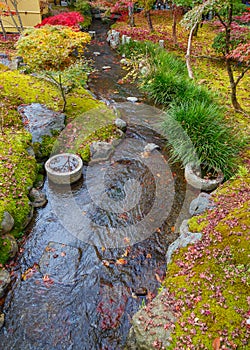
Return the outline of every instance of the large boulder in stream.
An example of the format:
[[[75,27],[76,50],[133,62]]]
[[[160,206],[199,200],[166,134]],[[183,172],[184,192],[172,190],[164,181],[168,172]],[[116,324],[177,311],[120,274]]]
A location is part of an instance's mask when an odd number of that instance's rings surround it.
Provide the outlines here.
[[[46,135],[51,136],[51,131],[61,131],[65,126],[64,121],[65,123],[65,115],[62,113],[54,111],[39,103],[34,103],[27,105],[22,105],[18,107],[18,111],[22,117],[23,122],[25,127],[32,135],[32,142],[42,142],[42,137]]]
[[[127,341],[125,348],[127,350],[139,350],[166,349],[170,344],[169,339],[174,328],[174,323],[176,322],[177,318],[175,314],[171,308],[171,300],[168,291],[164,289],[158,296],[145,307],[143,308],[134,315],[131,322],[132,324]]]

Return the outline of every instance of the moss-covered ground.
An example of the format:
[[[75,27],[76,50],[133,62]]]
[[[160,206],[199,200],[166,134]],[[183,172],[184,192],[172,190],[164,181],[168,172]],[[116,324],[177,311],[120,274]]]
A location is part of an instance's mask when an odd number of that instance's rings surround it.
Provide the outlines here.
[[[177,251],[168,267],[166,278],[163,284],[169,291],[171,298],[173,295],[176,302],[171,306],[178,317],[178,322],[172,326],[174,330],[169,349],[181,350],[194,349],[238,349],[245,350],[249,348],[249,311],[250,301],[249,297],[250,271],[249,258],[250,254],[249,241],[250,223],[249,212],[250,197],[249,162],[249,150],[247,146],[241,155],[241,165],[237,175],[222,185],[212,197],[217,204],[216,208],[198,217],[194,217],[189,221],[190,229],[194,232],[203,232],[203,239],[199,242]],[[222,103],[227,109],[226,117],[233,128],[242,131],[249,137],[249,115],[237,113],[232,108],[230,98],[230,86],[225,66],[210,46],[215,35],[214,28],[209,24],[205,24],[198,30],[198,36],[194,39],[192,51],[194,56],[192,60],[196,82],[205,85],[217,93]],[[136,27],[130,29],[126,22],[118,22],[114,25],[115,29],[138,40],[151,40],[157,43],[159,39],[164,39],[166,50],[177,53],[180,57],[184,58],[187,45],[188,32],[177,24],[178,45],[174,46],[171,36],[172,28],[172,19],[169,11],[152,11],[152,19],[155,31],[151,34],[147,29],[146,19],[141,12],[135,16]],[[238,99],[244,109],[249,113],[250,109],[249,93],[250,89],[250,80],[248,74],[241,82],[238,87]],[[155,348],[162,348],[157,343]],[[159,327],[168,327],[160,324]],[[235,71],[236,77],[239,72]]]

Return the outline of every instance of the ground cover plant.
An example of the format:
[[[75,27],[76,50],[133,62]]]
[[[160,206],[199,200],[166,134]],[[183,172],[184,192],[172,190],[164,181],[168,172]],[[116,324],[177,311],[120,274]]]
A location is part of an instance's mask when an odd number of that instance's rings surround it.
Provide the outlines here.
[[[213,197],[217,207],[201,217],[194,217],[189,221],[190,229],[194,232],[202,232],[203,236],[202,240],[195,244],[181,250],[174,256],[173,261],[168,267],[167,276],[164,284],[175,299],[173,309],[179,310],[179,317],[172,337],[173,341],[169,349],[215,349],[214,345],[217,339],[219,345],[218,349],[248,349],[249,337],[247,322],[249,318],[249,305],[250,301],[248,296],[250,271],[249,260],[249,215],[248,208],[250,203],[249,178],[245,176],[234,180],[230,185],[222,186]]]

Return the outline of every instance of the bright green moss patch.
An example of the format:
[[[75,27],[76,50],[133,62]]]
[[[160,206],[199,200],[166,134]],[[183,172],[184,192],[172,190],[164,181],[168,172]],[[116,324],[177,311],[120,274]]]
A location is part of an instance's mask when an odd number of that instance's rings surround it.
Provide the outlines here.
[[[31,142],[30,134],[24,131],[15,132],[11,129],[7,129],[0,137],[0,152],[1,156],[0,169],[1,194],[0,201],[0,219],[2,219],[4,210],[9,212],[13,217],[15,221],[15,228],[20,229],[30,210],[29,204],[29,200],[27,196],[36,176],[36,162],[34,158],[28,154],[27,149]]]
[[[200,242],[179,250],[173,257],[173,261],[168,267],[167,275],[164,284],[175,296],[178,309],[178,319],[172,337],[172,342],[169,349],[197,349],[212,349],[213,339],[221,338],[221,346],[232,349],[246,350],[249,339],[246,322],[248,318],[249,300],[248,296],[250,281],[250,266],[249,262],[250,250],[249,244],[250,218],[249,210],[250,200],[249,180],[246,176],[224,184],[218,189],[213,197],[218,207],[201,216],[193,217],[189,222],[192,231],[200,231],[204,234]]]
[[[2,265],[6,263],[7,260],[8,262],[9,257],[9,253],[11,249],[11,244],[10,240],[6,239],[3,239],[1,236],[0,239],[0,264],[2,264]]]
[[[23,103],[27,104],[35,102],[39,103],[44,104],[48,107],[53,109],[57,111],[59,110],[59,104],[60,100],[58,96],[58,92],[56,88],[51,84],[43,80],[37,78],[33,76],[22,74],[17,71],[7,71],[5,72],[0,72],[0,79],[2,86],[0,92],[2,100],[3,99],[7,98],[10,102],[13,107],[17,106]]]

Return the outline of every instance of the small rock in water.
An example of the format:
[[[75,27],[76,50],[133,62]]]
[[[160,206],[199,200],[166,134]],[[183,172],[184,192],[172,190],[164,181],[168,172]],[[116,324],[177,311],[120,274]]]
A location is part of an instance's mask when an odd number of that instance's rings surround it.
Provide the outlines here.
[[[9,272],[6,270],[0,270],[0,297],[1,299],[4,295],[5,291],[10,283],[11,281]]]
[[[29,194],[32,200],[31,206],[36,207],[36,208],[45,206],[47,203],[47,199],[45,194],[40,190],[33,188],[32,188]]]
[[[123,131],[125,131],[127,127],[127,123],[123,120],[119,118],[118,117],[115,121],[115,125],[118,126],[116,127]]]
[[[149,143],[144,147],[144,151],[147,152],[151,152],[156,149],[160,149],[161,148],[157,145],[153,143]]]
[[[103,66],[102,69],[105,70],[111,69],[111,66]]]
[[[126,98],[128,99],[127,100],[130,102],[134,103],[138,101],[138,99],[139,98],[130,96]]]
[[[94,52],[93,53],[94,56],[98,56],[102,54],[101,53],[96,51]]]
[[[146,288],[144,287],[139,287],[141,288],[137,288],[134,292],[136,296],[143,296],[147,295],[148,292]]]

